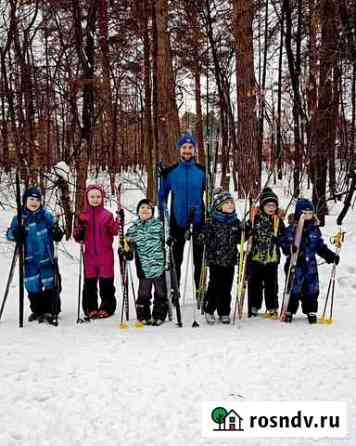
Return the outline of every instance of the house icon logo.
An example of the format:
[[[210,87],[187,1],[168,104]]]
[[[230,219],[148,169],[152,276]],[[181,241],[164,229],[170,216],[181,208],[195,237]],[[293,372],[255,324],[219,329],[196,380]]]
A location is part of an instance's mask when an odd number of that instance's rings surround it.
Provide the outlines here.
[[[217,431],[232,431],[230,432],[237,431],[245,431],[242,427],[243,418],[234,410],[232,409],[229,411],[222,407],[217,407],[212,410],[211,415],[212,420],[218,425],[218,428],[212,430]]]

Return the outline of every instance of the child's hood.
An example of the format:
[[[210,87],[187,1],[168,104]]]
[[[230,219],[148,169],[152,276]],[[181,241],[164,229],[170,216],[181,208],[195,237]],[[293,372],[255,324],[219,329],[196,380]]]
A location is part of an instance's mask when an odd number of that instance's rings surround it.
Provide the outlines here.
[[[100,191],[102,196],[102,200],[98,208],[104,208],[105,191],[103,187],[101,185],[93,184],[87,186],[85,194],[85,211],[92,209],[88,201],[88,193],[92,190],[98,190]]]

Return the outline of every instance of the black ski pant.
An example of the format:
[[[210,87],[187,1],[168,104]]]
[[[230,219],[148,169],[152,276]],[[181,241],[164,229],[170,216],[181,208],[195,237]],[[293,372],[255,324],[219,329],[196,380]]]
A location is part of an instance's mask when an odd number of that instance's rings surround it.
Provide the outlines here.
[[[61,311],[61,303],[60,296],[56,289],[47,289],[38,293],[29,293],[28,297],[30,301],[30,308],[33,313],[40,314],[48,313],[53,314],[59,314]]]
[[[259,262],[251,261],[249,265],[248,278],[248,306],[250,310],[253,307],[259,310],[261,308],[263,299],[263,291],[264,289],[265,305],[267,311],[278,309],[278,264],[274,262],[264,264]]]
[[[83,312],[87,315],[92,311],[102,310],[108,312],[111,316],[115,312],[117,303],[115,296],[114,277],[110,278],[99,278],[99,283],[101,303],[99,308],[98,303],[98,293],[97,286],[98,278],[86,278],[84,282],[83,293]]]
[[[209,276],[209,282],[206,297],[206,302],[205,311],[210,314],[214,314],[216,310],[219,316],[229,315],[231,310],[231,291],[233,283],[234,273],[234,266],[226,267],[215,265],[211,265],[209,268],[210,271]]]
[[[160,320],[164,321],[166,318],[168,310],[168,304],[166,286],[165,277],[164,272],[161,276],[154,278],[139,278],[138,296],[136,302],[137,319],[141,321],[151,319],[151,309],[152,287],[154,287],[154,296],[152,316],[153,320]]]
[[[299,301],[301,301],[302,311],[304,314],[313,313],[317,313],[318,309],[318,299],[319,293],[308,293],[307,286],[305,282],[303,283],[301,294],[291,294],[289,303],[288,308],[288,312],[294,314],[297,312],[299,305]]]
[[[193,243],[193,252],[194,274],[194,279],[197,290],[199,287],[200,277],[202,266],[203,252],[204,248],[201,244],[197,243],[196,236],[199,228],[194,228],[192,238],[192,240],[186,240],[185,237],[186,231],[178,226],[172,222],[171,225],[171,236],[174,240],[173,249],[173,253],[177,276],[178,284],[180,284],[181,274],[181,267],[183,260],[184,247],[186,242]]]

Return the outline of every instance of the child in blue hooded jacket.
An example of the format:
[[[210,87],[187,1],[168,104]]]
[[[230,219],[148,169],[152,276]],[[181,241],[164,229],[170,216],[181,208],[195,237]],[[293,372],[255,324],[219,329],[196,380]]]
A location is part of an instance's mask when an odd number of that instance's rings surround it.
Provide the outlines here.
[[[288,226],[280,239],[283,252],[287,257],[285,269],[287,272],[291,256],[295,234],[298,222],[303,212],[304,216],[304,225],[295,274],[288,307],[284,320],[286,322],[292,322],[293,315],[297,312],[300,299],[303,313],[307,315],[309,323],[316,323],[317,319],[316,315],[318,308],[319,284],[318,272],[316,254],[323,258],[328,263],[339,263],[339,256],[329,249],[324,242],[315,216],[313,204],[308,199],[299,199],[296,204],[293,223]]]
[[[36,187],[30,187],[23,193],[23,205],[21,213],[22,224],[19,226],[17,216],[13,217],[10,227],[7,232],[7,239],[19,243],[23,243],[24,249],[24,282],[30,302],[30,308],[32,312],[28,319],[30,322],[36,320],[40,322],[47,320],[49,321],[60,312],[60,303],[59,290],[55,289],[56,282],[55,277],[56,272],[54,258],[54,241],[59,242],[62,238],[64,233],[56,222],[54,217],[49,209],[43,208],[42,203],[42,195],[40,189]]]

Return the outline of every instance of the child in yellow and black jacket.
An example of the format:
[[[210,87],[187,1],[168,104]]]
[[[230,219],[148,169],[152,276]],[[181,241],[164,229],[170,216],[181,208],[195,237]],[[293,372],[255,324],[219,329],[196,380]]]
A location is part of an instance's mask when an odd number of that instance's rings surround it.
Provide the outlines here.
[[[280,255],[279,238],[282,234],[285,228],[282,218],[279,215],[278,208],[279,204],[277,195],[269,188],[264,188],[260,197],[260,204],[250,222],[251,229],[249,255],[248,280],[248,317],[256,316],[262,305],[263,295],[264,290],[265,305],[267,312],[267,317],[278,320],[278,267],[280,260]]]

